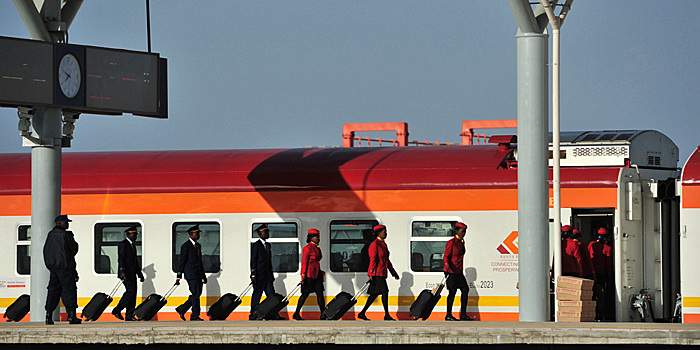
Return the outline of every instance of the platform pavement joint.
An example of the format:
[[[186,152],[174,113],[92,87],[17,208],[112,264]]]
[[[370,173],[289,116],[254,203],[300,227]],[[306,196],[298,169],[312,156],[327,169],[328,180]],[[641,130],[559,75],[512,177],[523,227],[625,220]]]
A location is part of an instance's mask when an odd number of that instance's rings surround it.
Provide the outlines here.
[[[353,344],[362,345],[445,344],[635,344],[661,345],[700,345],[700,325],[649,325],[643,324],[555,323],[481,322],[477,323],[413,322],[359,322],[353,321],[331,322],[307,322],[291,325],[289,321],[256,323],[241,321],[221,322],[217,321],[193,324],[177,322],[122,323],[102,322],[72,326],[61,324],[46,326],[41,323],[29,322],[0,325],[0,344],[121,344],[128,345],[169,344]]]

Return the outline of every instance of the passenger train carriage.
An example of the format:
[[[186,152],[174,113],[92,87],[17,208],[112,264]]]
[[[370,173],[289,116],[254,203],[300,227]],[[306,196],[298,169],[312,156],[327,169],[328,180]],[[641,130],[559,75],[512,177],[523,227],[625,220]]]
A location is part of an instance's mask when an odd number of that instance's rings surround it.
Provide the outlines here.
[[[517,153],[513,137],[492,137],[494,144],[477,146],[339,148],[93,153],[66,153],[63,157],[62,213],[68,214],[80,248],[77,258],[80,280],[78,285],[79,311],[97,291],[108,292],[117,280],[117,245],[127,227],[138,226],[140,233],[137,248],[147,280],[139,288],[139,298],[168,289],[174,281],[180,245],[187,239],[186,229],[197,222],[203,230],[201,245],[208,279],[202,298],[204,310],[226,292],[240,293],[249,282],[250,243],[258,239],[253,229],[263,222],[270,225],[276,290],[284,295],[300,281],[300,257],[308,228],[320,229],[327,302],[339,291],[354,293],[367,281],[366,271],[359,271],[362,231],[380,223],[387,226],[390,258],[401,277],[399,281],[389,279],[391,312],[400,319],[408,319],[409,306],[421,291],[442,280],[442,255],[446,241],[452,237],[451,226],[458,221],[467,222],[465,274],[470,284],[468,313],[477,320],[510,321],[518,320]],[[600,226],[613,231],[615,253],[616,321],[640,320],[630,301],[645,288],[654,299],[655,318],[670,320],[680,286],[678,250],[678,206],[675,185],[678,178],[678,149],[670,139],[657,131],[606,131],[562,134],[562,219],[580,229],[586,246]],[[30,226],[30,154],[4,154],[0,156],[0,229],[4,241],[14,243],[0,258],[0,313],[19,295],[29,292],[31,230]],[[177,320],[174,308],[187,298],[187,287],[179,287],[156,319]],[[249,295],[228,319],[248,319]],[[683,284],[683,293],[700,301],[700,289],[691,282]],[[320,313],[312,299],[303,309],[302,317],[317,318]],[[446,315],[443,297],[430,318],[439,321]],[[683,191],[692,191],[697,185],[686,168]],[[379,320],[381,304],[377,301],[367,316]],[[354,319],[365,298],[344,319]],[[559,235],[551,224],[550,246]],[[114,320],[109,307],[100,320]],[[685,214],[700,207],[696,199],[691,209],[683,209]],[[296,303],[296,296],[285,311],[291,313]],[[695,261],[686,256],[685,267]],[[119,301],[120,289],[112,306]]]

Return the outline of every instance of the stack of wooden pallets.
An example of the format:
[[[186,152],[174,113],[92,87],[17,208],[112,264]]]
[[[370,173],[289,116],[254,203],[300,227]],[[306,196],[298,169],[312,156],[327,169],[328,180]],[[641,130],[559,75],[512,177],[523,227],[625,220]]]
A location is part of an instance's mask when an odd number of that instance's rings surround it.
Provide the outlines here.
[[[559,322],[590,322],[595,321],[595,314],[596,302],[592,300],[593,294],[593,287],[594,281],[582,278],[566,276],[560,276],[557,281],[557,287],[556,294],[558,302],[558,307],[557,318]]]

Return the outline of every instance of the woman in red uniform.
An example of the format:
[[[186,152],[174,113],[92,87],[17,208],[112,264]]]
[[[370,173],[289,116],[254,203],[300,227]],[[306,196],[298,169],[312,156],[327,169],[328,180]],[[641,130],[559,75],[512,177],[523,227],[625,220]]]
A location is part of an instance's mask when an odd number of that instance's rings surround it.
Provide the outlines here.
[[[320,234],[319,230],[313,228],[308,230],[307,239],[307,245],[303,248],[302,255],[302,261],[301,274],[302,284],[301,293],[293,318],[296,320],[304,320],[300,315],[300,311],[310,293],[315,293],[317,297],[317,301],[321,314],[321,319],[323,319],[323,313],[325,309],[325,301],[323,281],[324,272],[320,268],[320,261],[322,258],[322,253],[319,246],[320,240]]]
[[[455,236],[451,240],[447,241],[444,256],[444,272],[447,278],[446,284],[449,292],[447,300],[447,314],[444,320],[451,321],[458,321],[452,314],[452,308],[457,290],[461,290],[461,301],[460,316],[459,320],[468,321],[473,319],[466,314],[469,289],[466,279],[463,272],[463,261],[466,251],[464,241],[464,237],[466,233],[467,225],[461,222],[457,222],[454,227]]]
[[[384,320],[396,320],[389,314],[388,307],[388,287],[386,280],[388,275],[387,272],[388,270],[394,278],[398,280],[399,276],[393,267],[389,259],[389,253],[387,245],[384,241],[387,236],[387,230],[385,225],[376,225],[373,229],[376,238],[371,244],[368,250],[370,261],[368,272],[370,283],[368,291],[369,296],[365,305],[361,312],[358,314],[358,318],[365,320],[370,320],[366,317],[365,313],[380,293],[382,296],[382,301],[385,313]]]

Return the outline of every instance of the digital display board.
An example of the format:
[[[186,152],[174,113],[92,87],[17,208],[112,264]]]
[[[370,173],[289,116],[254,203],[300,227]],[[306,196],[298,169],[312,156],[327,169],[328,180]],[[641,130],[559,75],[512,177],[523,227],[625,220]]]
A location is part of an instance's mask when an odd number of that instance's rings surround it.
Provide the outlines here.
[[[130,113],[137,115],[161,118],[167,118],[167,60],[154,53],[150,53],[68,44],[55,44],[34,40],[0,37],[0,106],[12,107],[27,106],[50,106],[78,112],[96,114],[113,114]]]
[[[54,91],[53,44],[29,40],[24,40],[4,37],[0,37],[0,104],[15,104],[20,101],[22,105],[38,104],[43,105],[50,105],[54,103]]]
[[[127,111],[138,114],[158,114],[159,62],[159,55],[100,48],[87,47],[85,55],[86,67],[86,75],[85,82],[86,94],[85,107],[90,110],[121,111]]]

